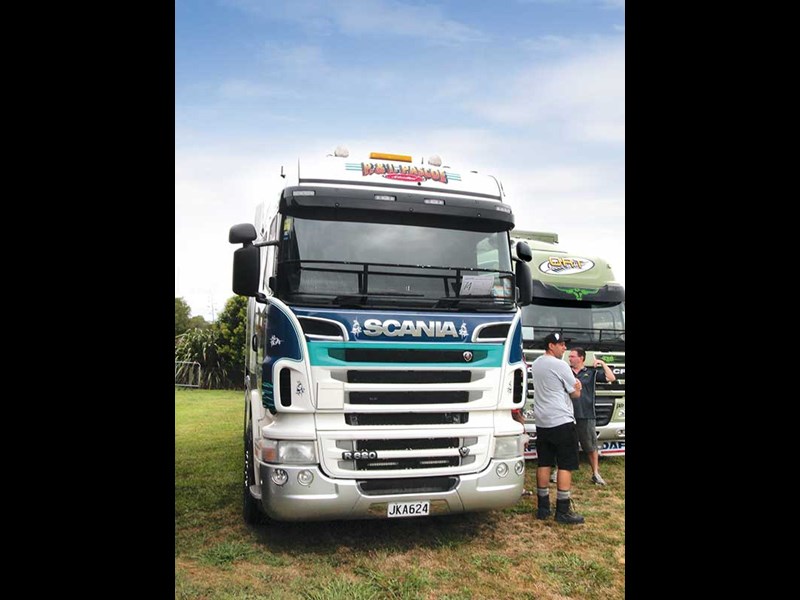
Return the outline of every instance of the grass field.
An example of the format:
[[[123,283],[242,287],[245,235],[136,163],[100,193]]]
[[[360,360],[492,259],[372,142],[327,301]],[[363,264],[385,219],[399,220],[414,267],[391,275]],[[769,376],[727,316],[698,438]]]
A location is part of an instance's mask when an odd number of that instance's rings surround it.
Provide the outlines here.
[[[601,458],[601,471],[609,486],[592,486],[588,465],[582,457],[581,469],[573,474],[573,496],[577,511],[586,517],[585,525],[569,526],[534,519],[535,501],[527,496],[506,510],[429,518],[301,523],[270,523],[249,529],[241,518],[241,494],[243,393],[229,391],[175,390],[175,598],[242,599],[482,599],[487,598],[548,599],[575,598],[613,600],[625,597],[625,457]],[[535,489],[535,461],[527,462],[526,489]]]

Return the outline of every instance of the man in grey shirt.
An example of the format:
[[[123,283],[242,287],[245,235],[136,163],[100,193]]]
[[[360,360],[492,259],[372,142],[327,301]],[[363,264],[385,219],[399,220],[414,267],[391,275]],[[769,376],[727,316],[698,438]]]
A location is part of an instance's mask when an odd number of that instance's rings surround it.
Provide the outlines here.
[[[548,484],[551,468],[558,464],[557,485],[557,498],[555,520],[560,523],[579,524],[584,522],[584,517],[574,512],[571,506],[571,471],[579,469],[578,440],[571,398],[580,398],[582,383],[576,379],[569,365],[562,360],[568,340],[558,331],[547,335],[544,339],[545,354],[535,360],[531,367],[534,389],[534,413],[536,422],[538,462],[537,473],[537,496],[538,500],[537,519],[547,519],[551,514]]]

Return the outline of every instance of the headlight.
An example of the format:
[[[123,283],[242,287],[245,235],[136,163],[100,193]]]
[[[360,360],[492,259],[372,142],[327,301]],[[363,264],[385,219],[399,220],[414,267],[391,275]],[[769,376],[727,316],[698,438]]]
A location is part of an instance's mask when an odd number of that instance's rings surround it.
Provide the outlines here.
[[[315,442],[311,441],[274,440],[272,439],[264,438],[256,441],[257,455],[263,462],[277,463],[306,464],[316,464]]]
[[[495,445],[494,458],[500,459],[517,458],[523,454],[523,439],[521,435],[517,435],[513,436],[495,437]]]

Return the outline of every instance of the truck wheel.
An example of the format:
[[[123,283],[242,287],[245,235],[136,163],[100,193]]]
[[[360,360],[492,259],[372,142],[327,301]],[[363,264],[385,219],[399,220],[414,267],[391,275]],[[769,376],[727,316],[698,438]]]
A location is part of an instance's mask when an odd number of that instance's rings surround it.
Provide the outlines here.
[[[263,520],[263,515],[258,502],[251,494],[249,490],[250,486],[255,483],[254,470],[254,462],[252,454],[253,441],[252,438],[252,427],[250,415],[250,407],[246,404],[245,411],[244,456],[243,497],[243,517],[246,524],[251,525],[260,524]]]

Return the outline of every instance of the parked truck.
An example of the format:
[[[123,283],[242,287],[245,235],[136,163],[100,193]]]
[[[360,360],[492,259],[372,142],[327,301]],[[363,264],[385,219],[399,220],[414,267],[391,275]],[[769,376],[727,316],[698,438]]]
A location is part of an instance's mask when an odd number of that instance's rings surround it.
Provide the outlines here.
[[[600,455],[625,455],[625,299],[623,286],[616,281],[611,266],[603,258],[569,253],[558,246],[557,233],[515,230],[511,233],[514,240],[527,241],[532,252],[533,299],[531,304],[523,308],[523,340],[525,361],[529,364],[544,352],[543,337],[553,331],[559,331],[572,340],[568,347],[581,346],[587,351],[586,364],[592,366],[596,357],[607,363],[616,377],[616,382],[596,384],[596,430]],[[536,431],[533,410],[533,378],[527,377],[527,400],[523,415],[526,421],[525,429],[530,437],[524,455],[529,459],[537,458],[536,445]]]
[[[256,208],[255,222],[232,226],[228,241],[243,245],[234,252],[233,292],[248,297],[244,421],[243,510],[247,524],[267,517],[284,521],[411,517],[497,509],[513,505],[520,499],[525,471],[523,433],[510,412],[525,405],[525,368],[522,355],[521,307],[531,300],[530,250],[525,242],[509,246],[514,217],[496,177],[443,166],[438,156],[416,162],[411,156],[379,153],[355,160],[341,147],[320,161],[300,161],[281,175],[279,197]]]

